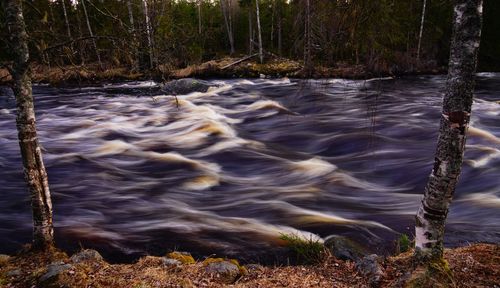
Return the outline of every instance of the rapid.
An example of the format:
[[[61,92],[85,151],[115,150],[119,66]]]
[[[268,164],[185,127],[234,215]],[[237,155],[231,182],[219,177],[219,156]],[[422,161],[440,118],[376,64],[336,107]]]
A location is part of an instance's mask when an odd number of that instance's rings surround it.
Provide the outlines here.
[[[173,249],[193,252],[198,256],[218,254],[250,261],[273,261],[283,255],[282,234],[293,234],[308,239],[323,241],[332,235],[349,236],[378,252],[391,250],[399,233],[413,234],[414,217],[433,163],[445,76],[412,76],[412,77],[359,80],[328,79],[324,80],[263,79],[209,80],[210,91],[175,96],[163,94],[157,83],[151,81],[108,84],[89,87],[71,87],[57,88],[41,85],[34,85],[37,126],[53,199],[57,246],[70,250],[90,247],[117,261],[132,259],[145,254],[162,254]],[[477,241],[500,243],[500,74],[480,73],[478,78],[462,173],[449,214],[445,245],[454,246]],[[0,87],[0,253],[11,253],[31,240],[31,214],[29,197],[24,181],[15,123],[15,101],[8,87]]]

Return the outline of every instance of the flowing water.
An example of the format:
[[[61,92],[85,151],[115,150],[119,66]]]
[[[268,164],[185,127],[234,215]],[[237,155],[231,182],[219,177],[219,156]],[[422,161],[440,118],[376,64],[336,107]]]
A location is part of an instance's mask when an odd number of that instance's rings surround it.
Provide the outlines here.
[[[147,253],[160,254],[173,249],[193,251],[197,255],[221,254],[247,260],[271,259],[282,252],[280,236],[284,233],[322,241],[330,235],[347,235],[377,250],[388,249],[400,231],[412,235],[414,216],[432,165],[440,114],[444,75],[358,81],[334,79],[305,81],[284,79],[231,80],[208,81],[215,86],[206,93],[197,92],[179,96],[162,95],[155,82],[142,82],[112,84],[96,87],[55,88],[44,86],[34,86],[38,128],[53,196],[56,234],[59,246],[68,248],[95,247],[112,259],[126,259]],[[462,176],[449,214],[446,242],[449,246],[475,241],[500,242],[500,104],[500,74],[480,74],[477,89]],[[0,252],[11,252],[31,240],[31,224],[29,196],[24,185],[15,124],[15,102],[9,89],[1,88],[0,104]]]

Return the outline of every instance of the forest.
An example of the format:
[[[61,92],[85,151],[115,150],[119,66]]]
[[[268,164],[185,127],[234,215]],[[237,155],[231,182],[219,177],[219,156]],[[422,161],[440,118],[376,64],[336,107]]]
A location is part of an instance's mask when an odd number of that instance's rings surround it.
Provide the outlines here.
[[[359,0],[334,1],[328,0],[222,0],[218,1],[198,0],[164,0],[144,1],[132,0],[82,1],[60,0],[23,1],[27,31],[30,37],[31,60],[41,65],[57,67],[70,65],[96,67],[101,70],[119,67],[125,67],[139,71],[158,72],[168,76],[172,70],[228,56],[238,57],[258,53],[260,41],[266,59],[281,57],[298,61],[305,67],[340,67],[360,65],[375,75],[394,75],[419,71],[442,71],[448,61],[451,30],[452,0],[415,1],[411,0],[383,0],[379,1]],[[497,16],[500,12],[500,3],[494,0],[485,0],[484,28],[479,62],[481,71],[498,71],[500,63],[500,20]],[[8,30],[3,26],[0,30],[1,38],[0,61],[8,59],[10,50],[7,41]],[[4,15],[0,14],[0,24],[5,26]],[[256,4],[260,12],[257,18]]]
[[[500,275],[500,1],[481,0],[1,0],[0,13],[0,288],[88,287],[137,288],[168,287],[392,287],[465,287],[499,287]]]

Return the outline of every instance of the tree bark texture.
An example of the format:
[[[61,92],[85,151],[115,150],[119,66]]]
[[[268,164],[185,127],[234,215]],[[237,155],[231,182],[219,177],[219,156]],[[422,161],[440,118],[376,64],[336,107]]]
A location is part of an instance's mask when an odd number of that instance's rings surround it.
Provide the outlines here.
[[[434,167],[425,188],[423,201],[417,213],[415,237],[416,243],[416,256],[423,259],[441,259],[443,254],[443,242],[445,223],[449,208],[461,170],[465,146],[467,129],[468,129],[473,98],[474,82],[474,76],[476,70],[482,22],[482,0],[455,0],[453,31],[446,89],[443,101],[442,116],[440,122],[439,134],[435,158]]]
[[[259,0],[256,0],[256,17],[258,34],[259,46],[259,57],[260,63],[263,63],[263,54],[262,37],[261,27],[260,18],[260,13],[259,4]]]
[[[37,136],[35,116],[29,65],[28,36],[26,32],[22,10],[21,0],[8,0],[6,3],[7,28],[10,36],[10,42],[12,46],[13,60],[13,65],[11,72],[14,82],[13,91],[16,98],[17,114],[16,122],[17,126],[19,143],[23,164],[24,175],[31,197],[31,201],[33,216],[33,248],[38,249],[44,249],[53,246],[52,206],[47,174],[43,163],[41,150]]]

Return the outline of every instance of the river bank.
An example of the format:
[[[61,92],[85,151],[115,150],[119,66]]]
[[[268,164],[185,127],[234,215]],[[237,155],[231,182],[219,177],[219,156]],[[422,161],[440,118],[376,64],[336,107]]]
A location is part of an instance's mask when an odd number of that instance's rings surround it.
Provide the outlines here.
[[[380,278],[377,283],[370,283],[370,276],[363,272],[355,262],[339,260],[330,255],[317,264],[292,266],[266,267],[256,264],[241,266],[234,260],[226,260],[219,258],[208,258],[195,261],[186,254],[171,253],[165,257],[147,256],[132,264],[110,264],[101,258],[99,254],[92,250],[84,250],[70,257],[63,252],[55,250],[48,253],[22,252],[15,256],[0,256],[0,287],[153,287],[326,287],[407,287],[409,283],[414,283],[415,277],[419,272],[414,270],[410,251],[396,256],[379,259]],[[425,281],[413,287],[497,287],[500,282],[500,245],[475,244],[474,245],[445,250],[445,258],[449,263],[450,272],[447,277],[427,277]],[[230,267],[237,267],[234,273],[230,272]]]
[[[49,66],[37,64],[32,65],[32,79],[34,83],[43,83],[58,86],[69,84],[85,85],[106,82],[114,82],[136,80],[147,80],[166,81],[174,79],[191,78],[209,79],[214,78],[277,78],[281,77],[298,78],[311,78],[315,79],[326,78],[365,79],[377,77],[427,74],[440,74],[446,71],[446,67],[423,66],[419,68],[406,71],[400,71],[396,69],[384,68],[374,71],[363,65],[353,65],[345,63],[339,63],[333,67],[317,66],[307,72],[300,62],[284,58],[275,58],[261,64],[252,59],[242,61],[245,57],[237,58],[225,57],[220,59],[180,68],[171,67],[167,65],[159,65],[158,69],[149,71],[134,71],[127,67],[109,66],[102,69],[96,63],[84,65],[62,66]],[[6,69],[0,69],[0,85],[6,85],[12,80]]]

